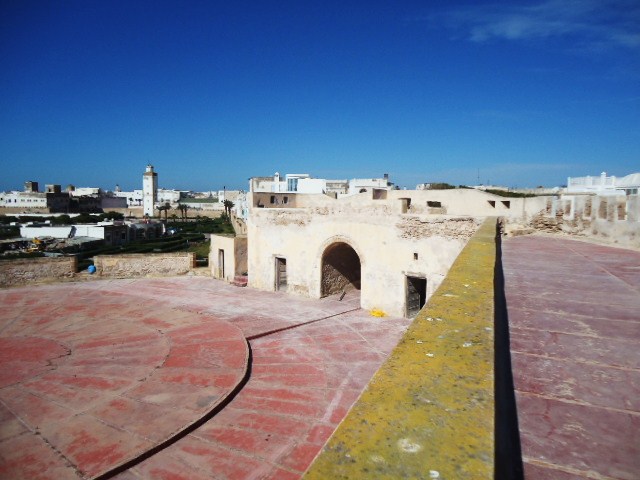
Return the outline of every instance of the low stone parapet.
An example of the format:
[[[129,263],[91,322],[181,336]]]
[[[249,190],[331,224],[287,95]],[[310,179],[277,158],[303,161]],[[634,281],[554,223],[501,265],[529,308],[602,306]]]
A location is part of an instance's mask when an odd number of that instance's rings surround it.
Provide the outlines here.
[[[123,278],[127,278],[151,276],[166,276],[183,275],[188,273],[196,267],[196,254],[193,252],[173,252],[172,253],[142,254],[104,255],[94,257],[94,265],[96,269],[96,275],[106,277]]]
[[[494,478],[495,435],[494,348],[494,270],[496,266],[496,218],[487,220],[469,241],[452,266],[446,278],[419,314],[387,361],[372,379],[367,388],[304,476],[305,479],[486,479]]]
[[[26,285],[34,283],[39,283],[74,276],[77,269],[77,257],[46,257],[44,258],[20,259],[0,261],[0,287],[6,287]]]

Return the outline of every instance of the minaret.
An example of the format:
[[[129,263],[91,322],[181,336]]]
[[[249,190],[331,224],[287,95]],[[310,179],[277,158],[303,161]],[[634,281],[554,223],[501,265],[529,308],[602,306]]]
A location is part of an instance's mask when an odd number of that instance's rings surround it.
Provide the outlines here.
[[[148,164],[145,172],[143,175],[143,214],[146,216],[153,217],[154,213],[154,207],[157,200],[157,174],[154,170],[152,165]]]

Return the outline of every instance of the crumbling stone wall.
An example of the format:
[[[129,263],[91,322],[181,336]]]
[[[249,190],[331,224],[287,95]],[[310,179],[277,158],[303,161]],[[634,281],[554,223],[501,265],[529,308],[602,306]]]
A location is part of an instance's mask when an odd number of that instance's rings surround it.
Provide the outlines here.
[[[46,257],[44,258],[23,259],[0,261],[0,287],[5,287],[25,285],[74,276],[77,270],[77,257]]]
[[[480,224],[479,220],[470,217],[462,218],[452,218],[426,219],[418,217],[405,217],[396,225],[400,232],[400,237],[410,239],[421,239],[436,236],[448,239],[457,239],[468,240],[478,229]]]
[[[533,216],[529,224],[521,226],[520,231],[541,231],[547,233],[561,233],[585,237],[594,237],[612,243],[635,248],[640,248],[640,196],[636,195],[573,195],[568,199],[558,199],[553,205]],[[509,233],[514,234],[519,230],[512,227]]]
[[[558,211],[554,216],[541,212],[533,216],[530,222],[530,226],[536,230],[548,233],[558,233],[562,231],[563,219],[563,212]]]
[[[349,246],[343,243],[336,243],[328,248],[323,257],[322,274],[322,294],[326,296],[338,293],[351,288],[360,289],[361,281],[361,265],[360,260],[356,252]]]
[[[131,254],[100,256],[94,257],[94,264],[96,268],[96,274],[100,276],[119,278],[126,278],[150,276],[163,276],[182,275],[187,273],[196,267],[196,254],[193,252],[174,252],[172,253],[146,254]]]

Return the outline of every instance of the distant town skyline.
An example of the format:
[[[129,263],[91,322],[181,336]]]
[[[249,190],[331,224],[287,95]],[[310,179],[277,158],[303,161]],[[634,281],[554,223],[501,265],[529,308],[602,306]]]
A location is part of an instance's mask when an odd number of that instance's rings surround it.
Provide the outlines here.
[[[0,7],[0,155],[1,162],[0,191],[21,190],[25,181],[86,187],[140,189],[145,165],[154,164],[161,187],[189,190],[247,189],[249,176],[307,172],[317,178],[375,178],[387,173],[398,186],[412,188],[418,183],[496,184],[514,187],[559,186],[570,176],[607,174],[621,176],[640,170],[640,3],[629,0],[482,2],[420,2],[416,1],[324,2],[154,2],[143,0],[135,2],[4,2]]]

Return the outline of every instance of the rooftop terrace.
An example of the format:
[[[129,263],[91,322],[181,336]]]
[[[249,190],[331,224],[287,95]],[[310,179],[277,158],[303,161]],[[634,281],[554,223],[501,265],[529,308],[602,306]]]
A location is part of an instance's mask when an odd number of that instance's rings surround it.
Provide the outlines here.
[[[390,317],[377,318],[358,308],[358,296],[311,300],[235,287],[204,277],[110,280],[0,290],[0,478],[56,478],[288,479],[307,478],[503,478],[524,473],[534,479],[633,479],[640,468],[640,366],[636,352],[640,335],[640,252],[538,236],[512,238],[496,245],[494,226],[487,222],[465,248],[442,285],[406,332],[410,320]]]

